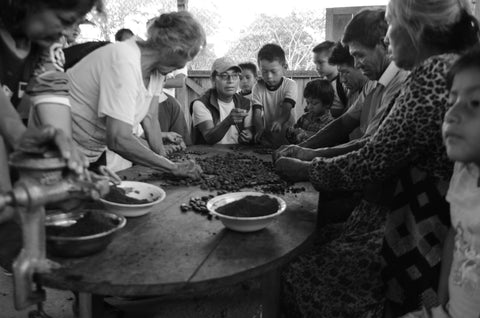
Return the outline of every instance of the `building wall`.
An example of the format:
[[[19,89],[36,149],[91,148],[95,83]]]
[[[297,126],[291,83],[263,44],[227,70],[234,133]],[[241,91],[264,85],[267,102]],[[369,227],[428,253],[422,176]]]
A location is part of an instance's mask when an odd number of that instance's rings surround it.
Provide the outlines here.
[[[358,12],[364,9],[385,9],[385,6],[357,6],[355,7],[329,8],[326,9],[326,40],[335,41],[340,41],[342,37],[345,27],[354,15]]]

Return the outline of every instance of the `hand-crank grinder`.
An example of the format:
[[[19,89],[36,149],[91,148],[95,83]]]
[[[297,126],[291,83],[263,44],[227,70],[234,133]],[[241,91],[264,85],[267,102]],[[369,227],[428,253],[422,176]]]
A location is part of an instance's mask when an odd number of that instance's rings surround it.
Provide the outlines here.
[[[77,204],[86,199],[97,199],[108,192],[111,174],[107,176],[98,175],[86,170],[80,176],[67,169],[66,161],[55,152],[44,155],[20,153],[14,153],[10,158],[9,164],[18,171],[19,178],[10,192],[0,194],[0,211],[9,206],[16,209],[21,225],[23,241],[23,248],[13,264],[15,304],[15,308],[19,310],[37,304],[38,310],[31,312],[29,317],[49,317],[43,312],[42,304],[45,299],[45,292],[39,284],[35,282],[35,275],[47,272],[60,266],[46,258],[45,209],[45,205],[62,202],[67,205]],[[107,174],[103,168],[102,173]]]

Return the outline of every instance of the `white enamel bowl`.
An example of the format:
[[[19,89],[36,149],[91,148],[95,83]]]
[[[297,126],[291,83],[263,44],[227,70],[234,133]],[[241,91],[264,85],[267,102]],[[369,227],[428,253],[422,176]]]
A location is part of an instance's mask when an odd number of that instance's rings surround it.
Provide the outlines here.
[[[136,217],[144,215],[152,211],[153,207],[162,201],[166,196],[165,191],[159,187],[148,183],[133,181],[123,181],[117,187],[126,189],[126,195],[133,198],[141,200],[146,199],[150,201],[150,202],[142,204],[127,204],[108,201],[102,198],[100,200],[108,211],[127,217]]]
[[[284,200],[274,195],[257,192],[236,192],[234,193],[229,193],[212,198],[208,201],[206,206],[211,214],[217,216],[224,225],[226,227],[232,230],[243,232],[251,232],[260,230],[264,228],[269,224],[277,217],[286,210],[286,204]],[[240,217],[230,216],[218,213],[217,210],[220,207],[248,196],[261,196],[266,195],[277,200],[279,204],[278,211],[270,215],[251,217]]]

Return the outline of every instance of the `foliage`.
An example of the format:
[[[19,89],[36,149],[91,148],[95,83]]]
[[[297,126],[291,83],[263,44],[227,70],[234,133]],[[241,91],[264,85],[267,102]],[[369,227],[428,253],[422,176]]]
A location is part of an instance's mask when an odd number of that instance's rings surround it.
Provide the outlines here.
[[[238,61],[256,61],[256,54],[263,45],[269,43],[277,43],[285,50],[287,63],[290,69],[299,70],[314,69],[313,63],[311,62],[312,50],[315,45],[324,39],[325,20],[325,16],[324,12],[318,12],[310,11],[308,12],[293,12],[286,17],[270,16],[263,14],[257,17],[255,21],[242,32],[243,35],[232,45],[227,55]]]
[[[252,23],[241,31],[239,35],[232,33],[233,40],[222,43],[228,46],[227,54],[237,61],[256,61],[256,55],[261,46],[267,43],[279,43],[285,51],[288,65],[290,69],[299,70],[315,69],[311,59],[311,50],[315,45],[324,39],[325,21],[325,11],[295,11],[284,17],[271,16],[264,14],[258,15]],[[105,0],[105,10],[106,16],[90,16],[89,19],[97,25],[101,34],[99,40],[113,40],[114,33],[119,29],[126,26],[128,21],[138,25],[143,26],[150,18],[163,12],[176,10],[178,0]],[[220,27],[220,21],[217,7],[214,2],[205,3],[190,1],[188,9],[200,22],[204,26],[208,44],[190,64],[188,68],[208,70],[216,56],[212,39],[215,39]]]
[[[116,31],[124,26],[127,19],[132,19],[141,23],[145,23],[153,16],[158,15],[162,12],[176,10],[176,0],[164,0],[160,1],[156,0],[107,0],[105,3],[105,10],[106,16],[94,16],[90,19],[100,28],[101,32],[102,40],[111,40],[112,36]]]

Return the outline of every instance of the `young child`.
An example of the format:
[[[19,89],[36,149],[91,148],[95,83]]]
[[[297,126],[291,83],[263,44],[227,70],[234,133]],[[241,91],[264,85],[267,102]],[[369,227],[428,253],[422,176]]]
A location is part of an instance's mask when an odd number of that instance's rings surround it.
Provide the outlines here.
[[[455,162],[454,172],[450,182],[447,198],[450,204],[452,227],[445,243],[439,291],[440,303],[448,305],[433,308],[430,312],[424,311],[409,314],[404,317],[429,317],[478,318],[480,314],[480,146],[480,49],[477,48],[461,57],[451,68],[447,81],[450,91],[450,100],[452,106],[445,115],[442,131],[448,157]]]
[[[307,112],[301,116],[293,127],[287,129],[286,138],[291,143],[297,144],[309,138],[333,120],[329,110],[332,105],[334,98],[334,92],[333,88],[328,80],[316,79],[318,80],[309,81],[305,87],[303,95],[307,103]]]
[[[316,67],[317,72],[323,79],[327,79],[330,82],[334,89],[335,95],[334,101],[330,111],[333,117],[336,118],[342,115],[348,107],[348,100],[347,91],[339,79],[337,67],[335,65],[331,64],[329,60],[336,45],[336,43],[331,41],[324,41],[314,47],[312,51],[313,53],[313,61]]]
[[[255,129],[254,141],[266,145],[276,147],[288,143],[285,137],[286,129],[292,126],[295,122],[294,109],[296,103],[297,91],[297,86],[294,81],[285,77],[284,74],[287,68],[284,50],[278,44],[266,44],[260,50],[257,58],[262,77],[253,88],[252,96],[253,112],[253,121]]]
[[[247,62],[243,63],[238,64],[242,70],[240,77],[240,89],[239,94],[251,100],[252,100],[252,90],[254,86],[257,82],[258,74],[257,68],[255,64],[251,62]]]

